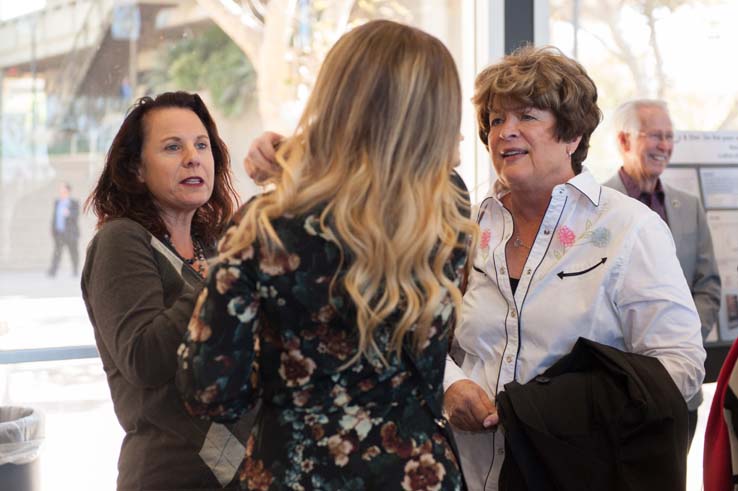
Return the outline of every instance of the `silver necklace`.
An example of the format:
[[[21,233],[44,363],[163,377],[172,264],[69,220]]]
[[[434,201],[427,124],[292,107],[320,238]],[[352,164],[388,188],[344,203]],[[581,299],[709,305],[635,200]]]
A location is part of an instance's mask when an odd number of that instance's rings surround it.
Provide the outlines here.
[[[531,249],[531,247],[525,244],[520,238],[519,234],[516,234],[516,238],[515,236],[513,243],[513,246],[517,248],[522,247],[529,250]]]
[[[519,232],[515,232],[515,237],[513,240],[513,247],[518,248],[522,247],[523,248],[530,250],[532,248],[526,244],[520,239],[520,235]],[[510,206],[509,211],[511,215],[513,218],[513,224],[516,224],[515,223],[514,219],[515,213],[513,213],[512,204],[511,202]],[[518,228],[514,225],[514,229]]]

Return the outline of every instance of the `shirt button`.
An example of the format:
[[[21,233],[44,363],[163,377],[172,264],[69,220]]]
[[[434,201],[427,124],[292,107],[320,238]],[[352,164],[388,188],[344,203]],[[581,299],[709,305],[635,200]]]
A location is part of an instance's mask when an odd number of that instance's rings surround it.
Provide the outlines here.
[[[497,454],[501,456],[502,455],[504,454],[504,448],[498,448],[497,450]]]
[[[517,315],[515,310],[511,310],[510,315],[512,318],[516,318]]]
[[[500,273],[503,275],[507,274],[506,273],[506,271],[505,267],[501,267],[500,269]]]
[[[531,271],[530,267],[528,270],[527,268],[526,274],[529,275],[530,275],[532,271]]]
[[[506,359],[507,363],[512,363],[513,361],[513,356],[511,355],[507,355]]]
[[[545,229],[544,231],[544,235],[550,235],[551,233],[552,232],[548,229]]]

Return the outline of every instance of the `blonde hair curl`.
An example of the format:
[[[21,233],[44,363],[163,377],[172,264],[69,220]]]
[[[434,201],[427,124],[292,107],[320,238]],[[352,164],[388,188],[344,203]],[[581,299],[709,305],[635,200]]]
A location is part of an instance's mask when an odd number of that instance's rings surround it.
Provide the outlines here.
[[[387,363],[374,338],[375,330],[392,315],[398,316],[388,347],[399,355],[404,337],[411,331],[416,352],[429,338],[432,319],[446,295],[450,295],[458,315],[462,299],[460,290],[443,272],[453,250],[476,242],[476,225],[463,214],[469,207],[468,197],[451,181],[450,174],[457,159],[461,109],[461,89],[452,55],[439,40],[415,28],[385,20],[369,22],[343,35],[328,53],[294,135],[283,142],[277,152],[277,164],[283,169],[274,191],[257,197],[249,205],[238,227],[224,239],[223,257],[233,256],[257,240],[269,255],[285,250],[271,223],[275,218],[286,215],[299,215],[325,203],[320,219],[321,233],[337,244],[341,252],[341,265],[330,286],[333,294],[338,273],[345,269],[342,286],[356,307],[359,351],[345,366],[355,363],[363,355],[375,354]]]

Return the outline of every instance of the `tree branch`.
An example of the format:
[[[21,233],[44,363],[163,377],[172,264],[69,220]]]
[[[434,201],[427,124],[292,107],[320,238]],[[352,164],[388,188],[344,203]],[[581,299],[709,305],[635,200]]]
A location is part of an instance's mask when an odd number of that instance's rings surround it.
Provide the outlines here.
[[[664,70],[663,64],[663,60],[657,38],[657,34],[654,15],[654,10],[655,8],[653,0],[646,0],[644,7],[644,15],[646,16],[650,32],[649,40],[655,59],[656,76],[658,84],[657,87],[657,97],[663,100],[668,83]]]
[[[647,88],[645,84],[643,74],[637,59],[630,46],[626,41],[622,33],[617,24],[618,17],[617,13],[623,6],[623,1],[618,2],[618,10],[614,9],[610,2],[604,0],[600,0],[599,4],[605,9],[605,15],[602,16],[612,35],[614,41],[620,52],[620,57],[629,69],[633,77],[636,87],[638,96],[642,96],[647,94]]]
[[[259,59],[258,55],[262,37],[262,29],[259,21],[255,18],[251,12],[242,11],[242,15],[236,14],[229,10],[221,0],[196,0],[199,5],[208,13],[213,20],[236,44],[245,54],[249,59],[253,66],[257,66]],[[250,18],[253,22],[247,22]]]

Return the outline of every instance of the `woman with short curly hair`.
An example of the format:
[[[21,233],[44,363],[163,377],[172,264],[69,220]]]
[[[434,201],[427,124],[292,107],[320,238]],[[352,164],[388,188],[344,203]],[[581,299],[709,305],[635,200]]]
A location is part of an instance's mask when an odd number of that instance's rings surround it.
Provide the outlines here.
[[[667,225],[644,205],[612,189],[601,187],[582,164],[588,153],[589,139],[601,119],[596,86],[581,65],[553,48],[524,47],[478,74],[473,101],[477,111],[480,139],[488,149],[497,178],[492,191],[482,202],[476,218],[482,232],[463,302],[462,320],[454,336],[454,359],[447,362],[444,382],[446,411],[456,431],[464,473],[471,490],[495,489],[506,452],[504,432],[494,430],[499,422],[495,400],[509,382],[527,383],[569,352],[580,336],[627,352],[653,356],[661,362],[686,400],[698,390],[705,371],[699,319],[675,254],[675,248]]]

